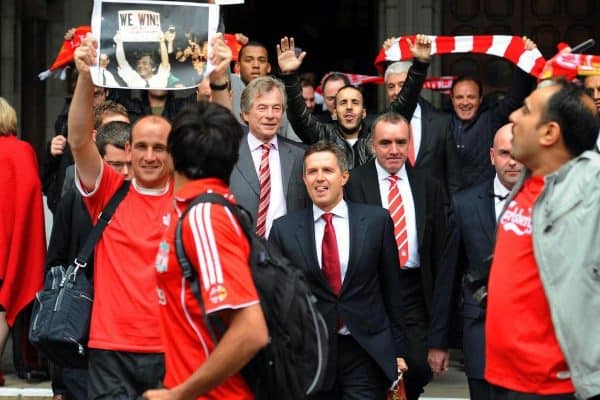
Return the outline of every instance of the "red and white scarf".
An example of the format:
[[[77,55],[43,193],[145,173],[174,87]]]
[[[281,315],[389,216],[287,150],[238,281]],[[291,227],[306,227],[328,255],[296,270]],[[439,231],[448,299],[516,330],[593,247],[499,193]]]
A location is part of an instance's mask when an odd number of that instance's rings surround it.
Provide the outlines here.
[[[507,59],[524,71],[534,76],[539,76],[543,69],[546,61],[538,49],[524,50],[524,42],[522,38],[517,36],[497,35],[469,35],[467,36],[429,36],[432,42],[431,54],[474,53],[493,55]],[[415,35],[392,39],[392,44],[387,50],[382,48],[376,58],[375,65],[379,72],[383,74],[386,64],[390,62],[412,59],[407,39],[415,40]]]

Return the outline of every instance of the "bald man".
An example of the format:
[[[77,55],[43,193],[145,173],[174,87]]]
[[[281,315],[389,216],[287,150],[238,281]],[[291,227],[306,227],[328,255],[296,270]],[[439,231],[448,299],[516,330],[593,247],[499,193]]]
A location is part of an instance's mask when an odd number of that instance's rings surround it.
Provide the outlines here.
[[[463,281],[463,275],[488,277],[484,261],[492,254],[494,233],[497,219],[510,191],[517,181],[523,166],[511,156],[512,124],[506,124],[496,132],[490,154],[491,163],[496,171],[495,178],[456,193],[452,198],[448,227],[448,234],[440,268],[435,287],[429,341],[429,352],[428,361],[434,373],[441,373],[447,369],[449,359],[448,350],[450,339],[450,322],[458,304],[457,297],[453,298],[455,284]],[[463,348],[465,359],[465,372],[468,378],[471,399],[485,400],[490,398],[490,386],[484,379],[485,347],[484,340],[485,308],[474,299],[471,289],[463,284],[462,293],[463,303],[460,311],[463,317]]]

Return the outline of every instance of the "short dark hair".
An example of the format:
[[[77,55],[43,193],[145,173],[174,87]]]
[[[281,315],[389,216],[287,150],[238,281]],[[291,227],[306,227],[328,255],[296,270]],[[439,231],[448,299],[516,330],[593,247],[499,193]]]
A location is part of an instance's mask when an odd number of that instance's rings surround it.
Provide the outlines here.
[[[346,155],[341,147],[333,142],[325,140],[320,140],[307,148],[304,155],[303,162],[303,172],[305,172],[306,163],[306,159],[311,155],[315,153],[322,152],[329,152],[333,154],[336,158],[341,171],[343,172],[349,170],[348,161]]]
[[[131,133],[131,125],[128,123],[120,121],[112,121],[100,126],[97,131],[95,141],[101,156],[104,157],[106,152],[106,145],[112,145],[123,150],[125,149],[125,144],[129,141]]]
[[[366,108],[364,104],[364,95],[362,90],[358,87],[351,84],[347,84],[340,88],[336,94],[334,101],[334,105],[337,106],[337,94],[343,90],[350,89],[352,89],[360,93],[363,101],[363,108]]]
[[[268,55],[268,50],[266,46],[262,43],[258,41],[252,40],[254,41],[250,41],[241,47],[238,53],[238,60],[241,60],[243,53],[247,47],[259,47],[265,49],[267,52],[267,57]]]
[[[593,149],[595,145],[600,127],[600,121],[598,118],[598,112],[593,102],[585,92],[583,88],[573,83],[563,79],[559,79],[552,82],[551,86],[555,85],[560,88],[550,96],[547,103],[543,109],[540,123],[546,123],[554,120],[560,127],[563,140],[567,149],[572,156],[575,157],[587,150]],[[589,105],[584,104],[587,101]]]
[[[480,99],[483,95],[483,88],[482,83],[480,79],[473,76],[467,75],[461,75],[456,78],[453,81],[451,88],[451,94],[454,94],[454,89],[457,84],[461,82],[470,81],[474,82],[477,85]]]
[[[172,156],[175,171],[182,174],[189,179],[197,179],[214,177],[228,183],[232,171],[238,160],[239,152],[239,146],[243,133],[241,126],[232,114],[224,107],[214,103],[202,102],[187,107],[181,111],[174,122],[167,141],[168,150]]]
[[[322,78],[321,88],[324,90],[328,82],[333,81],[340,81],[340,80],[344,82],[344,86],[347,86],[351,84],[351,83],[348,77],[344,74],[340,72],[331,72]]]
[[[127,109],[121,104],[111,100],[106,100],[94,108],[94,129],[98,129],[102,124],[103,116],[107,113],[118,114],[123,116],[129,119],[129,115]]]

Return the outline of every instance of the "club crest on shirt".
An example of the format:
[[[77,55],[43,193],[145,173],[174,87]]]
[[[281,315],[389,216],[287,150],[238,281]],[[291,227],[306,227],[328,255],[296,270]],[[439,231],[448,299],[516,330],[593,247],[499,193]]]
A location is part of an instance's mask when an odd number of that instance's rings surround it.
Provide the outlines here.
[[[214,304],[220,303],[224,301],[227,297],[228,293],[227,289],[223,286],[219,284],[215,285],[212,285],[209,289],[209,300]]]
[[[168,270],[168,266],[169,246],[167,242],[161,240],[158,250],[155,261],[155,268],[158,273],[163,273]]]
[[[515,201],[511,201],[511,202],[504,213],[499,223],[505,231],[510,231],[514,233],[518,236],[531,235],[532,231],[531,207],[526,209],[519,207]]]

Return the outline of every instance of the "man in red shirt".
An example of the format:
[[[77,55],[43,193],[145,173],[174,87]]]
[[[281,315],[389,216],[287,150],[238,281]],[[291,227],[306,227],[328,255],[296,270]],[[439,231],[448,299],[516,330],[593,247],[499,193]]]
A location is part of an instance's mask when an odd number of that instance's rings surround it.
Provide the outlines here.
[[[233,400],[255,399],[253,394],[238,371],[268,342],[268,332],[249,266],[250,246],[241,227],[229,211],[219,204],[201,203],[193,207],[183,220],[182,233],[184,249],[199,279],[204,304],[208,314],[217,314],[227,328],[218,343],[213,342],[203,320],[202,310],[188,283],[178,262],[175,249],[175,230],[178,219],[194,198],[203,193],[210,192],[218,193],[235,202],[228,186],[230,174],[238,159],[238,149],[243,133],[235,118],[225,108],[207,103],[182,112],[175,121],[167,144],[174,161],[175,205],[170,214],[168,229],[160,244],[155,264],[158,287],[163,342],[165,349],[166,369],[165,386],[169,389],[151,390],[143,395],[150,400],[206,399]]]
[[[579,87],[564,81],[551,81],[531,93],[522,107],[511,114],[510,120],[514,123],[511,154],[528,168],[516,185],[498,222],[497,241],[490,273],[486,329],[486,362],[485,377],[493,386],[491,399],[531,400],[536,399],[574,399],[574,391],[580,399],[600,398],[600,351],[596,333],[600,328],[597,316],[600,309],[600,301],[597,290],[598,272],[590,266],[598,264],[600,257],[597,244],[600,156],[592,150],[598,130],[598,113],[592,100]]]

